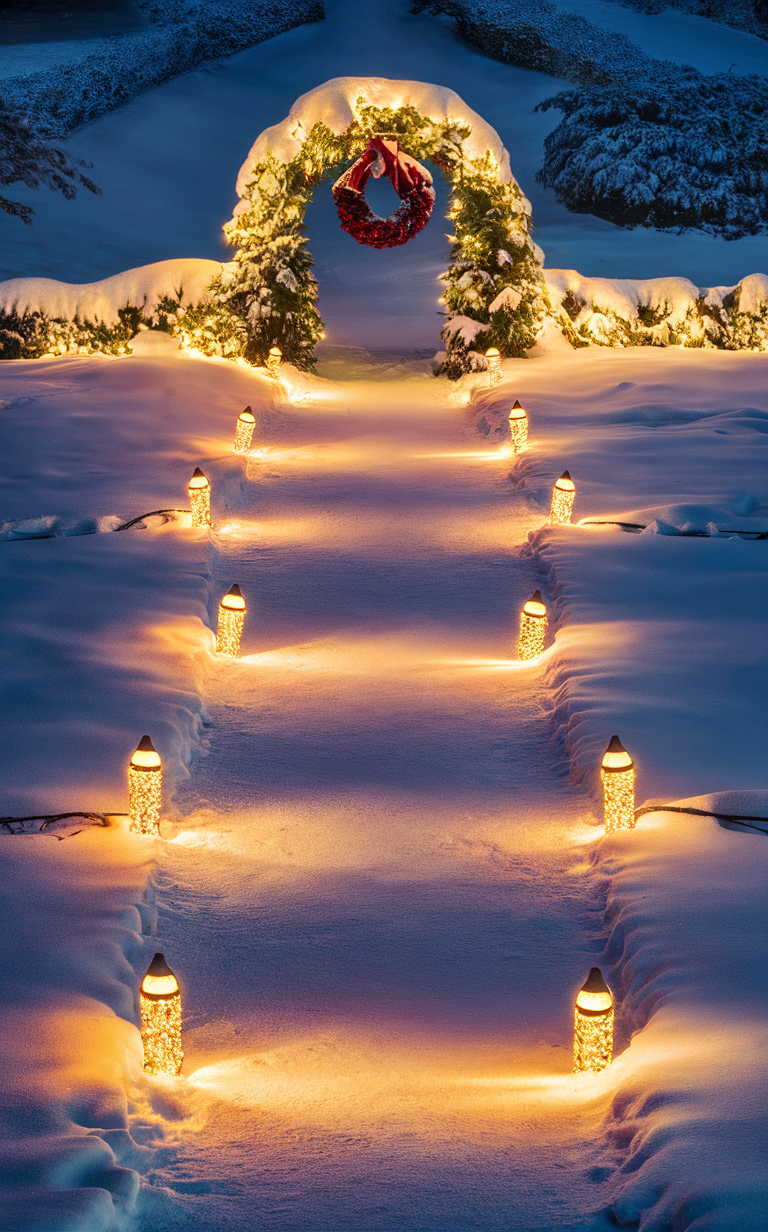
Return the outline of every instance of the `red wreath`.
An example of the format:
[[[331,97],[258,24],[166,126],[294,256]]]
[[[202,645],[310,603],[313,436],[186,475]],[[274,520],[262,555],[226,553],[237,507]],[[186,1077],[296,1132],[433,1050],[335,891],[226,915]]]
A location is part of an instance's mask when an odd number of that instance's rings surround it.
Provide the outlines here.
[[[334,184],[332,190],[342,228],[358,242],[379,249],[404,245],[424,228],[430,217],[435,199],[431,174],[414,159],[399,150],[397,141],[374,138],[361,156]],[[402,203],[391,217],[383,219],[374,214],[365,200],[364,190],[371,173],[377,178],[386,172]]]

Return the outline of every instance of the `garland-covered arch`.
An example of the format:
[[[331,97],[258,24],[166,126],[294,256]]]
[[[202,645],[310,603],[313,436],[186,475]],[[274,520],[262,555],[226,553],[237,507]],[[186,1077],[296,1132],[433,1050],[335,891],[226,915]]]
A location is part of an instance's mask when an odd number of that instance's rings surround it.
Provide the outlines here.
[[[436,163],[452,189],[449,216],[454,228],[450,264],[443,277],[447,322],[440,334],[447,347],[442,371],[451,378],[486,365],[481,353],[493,345],[505,356],[521,356],[532,344],[548,305],[541,270],[543,255],[530,239],[530,205],[511,174],[509,157],[497,133],[449,89],[424,83],[373,78],[336,77],[299,98],[285,120],[261,133],[238,175],[237,189],[240,200],[224,233],[237,252],[213,287],[217,307],[196,324],[210,338],[219,354],[242,354],[250,363],[264,365],[270,346],[279,345],[285,360],[304,370],[315,364],[314,348],[323,331],[303,218],[315,185],[357,159],[374,136],[396,137],[401,148],[414,159]]]

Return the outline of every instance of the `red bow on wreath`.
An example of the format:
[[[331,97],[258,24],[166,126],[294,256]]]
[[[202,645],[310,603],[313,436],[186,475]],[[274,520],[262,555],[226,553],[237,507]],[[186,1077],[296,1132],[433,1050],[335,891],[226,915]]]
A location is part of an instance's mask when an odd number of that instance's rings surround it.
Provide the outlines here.
[[[430,173],[414,159],[400,150],[397,141],[378,137],[371,140],[363,154],[334,184],[332,190],[342,228],[360,243],[377,248],[401,246],[423,229],[431,215],[435,197]],[[375,215],[365,201],[364,190],[371,174],[376,178],[386,173],[402,202],[395,214],[383,220]]]

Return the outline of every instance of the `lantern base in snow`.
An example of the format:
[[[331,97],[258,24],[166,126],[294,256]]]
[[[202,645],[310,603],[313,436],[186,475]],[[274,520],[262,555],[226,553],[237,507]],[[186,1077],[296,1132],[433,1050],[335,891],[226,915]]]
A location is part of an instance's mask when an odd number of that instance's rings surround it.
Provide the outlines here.
[[[600,770],[604,793],[604,812],[606,833],[634,829],[635,822],[634,768],[621,770]]]
[[[191,523],[193,527],[205,527],[211,525],[210,488],[193,490],[190,494],[191,512],[192,516]]]
[[[230,610],[224,607],[220,607],[218,620],[216,646],[216,653],[231,657],[238,657],[241,638],[244,625],[245,614],[244,610]]]
[[[162,795],[162,772],[158,769],[141,769],[131,765],[128,770],[130,831],[152,836],[159,836]]]
[[[247,418],[242,415],[237,420],[235,439],[233,448],[235,452],[242,453],[246,453],[250,450],[255,426],[255,420],[253,416]]]
[[[556,487],[553,492],[549,521],[551,525],[570,525],[575,495],[575,491],[565,491]]]
[[[144,1053],[143,1067],[146,1073],[154,1075],[163,1074],[179,1076],[183,1062],[181,998],[179,994],[166,998],[152,998],[141,992],[140,996],[141,1030]]]
[[[575,1011],[574,1032],[574,1072],[600,1072],[611,1063],[613,1054],[613,1027],[614,1013],[612,1008],[606,1011],[585,1011],[577,1007]]]
[[[543,652],[547,625],[546,618],[530,616],[523,610],[520,621],[520,630],[517,649],[518,659],[522,661],[530,660]]]

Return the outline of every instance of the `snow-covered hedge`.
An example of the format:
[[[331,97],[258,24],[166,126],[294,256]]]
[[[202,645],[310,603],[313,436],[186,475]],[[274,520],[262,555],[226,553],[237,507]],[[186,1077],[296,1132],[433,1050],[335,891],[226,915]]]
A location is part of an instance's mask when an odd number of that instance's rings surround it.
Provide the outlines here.
[[[659,63],[643,53],[622,34],[595,26],[577,14],[560,10],[549,0],[414,0],[414,12],[426,10],[454,17],[462,37],[500,60],[555,76],[581,82],[609,83],[648,77],[657,70]]]
[[[205,4],[171,0],[163,3],[142,1],[140,5],[153,25],[149,29],[111,39],[108,48],[81,60],[3,82],[3,102],[8,108],[24,113],[37,131],[46,136],[62,136],[131,100],[135,96],[211,58],[228,55],[304,23],[321,19],[324,15],[322,0],[273,0],[258,4],[250,0],[206,0]]]
[[[499,59],[581,83],[540,105],[542,109],[558,107],[565,117],[546,140],[544,165],[538,177],[573,212],[592,213],[623,226],[646,226],[661,229],[699,229],[731,239],[768,230],[768,168],[763,157],[768,138],[768,83],[762,77],[705,76],[693,68],[651,59],[618,33],[593,26],[578,15],[558,10],[550,0],[416,0],[416,7],[453,15],[461,35]],[[731,0],[708,0],[697,7],[692,2],[691,10],[721,19]]]
[[[208,287],[222,269],[218,262],[204,259],[176,259],[140,267],[91,284],[68,284],[44,278],[19,278],[0,283],[0,359],[38,358],[46,354],[131,354],[130,340],[142,329],[157,328],[178,336],[184,346],[198,345],[194,335],[200,319],[210,312]],[[225,347],[215,353],[228,354]]]
[[[545,160],[539,177],[572,211],[592,213],[625,226],[641,225],[662,229],[696,228],[731,239],[768,230],[768,165],[764,156],[768,141],[768,81],[759,77],[735,78],[725,75],[669,81],[662,90],[657,82],[628,81],[617,87],[583,87],[561,93],[542,104],[542,108],[558,107],[565,117],[545,141]]]
[[[686,279],[675,277],[640,280],[615,280],[585,277],[572,270],[546,270],[545,275],[552,311],[566,337],[576,346],[591,344],[616,347],[639,346],[680,346],[711,349],[768,351],[768,275],[750,274],[733,286],[698,288]]]
[[[700,16],[763,36],[768,35],[768,0],[616,0],[627,7],[631,7],[650,14],[659,14],[669,7]]]

